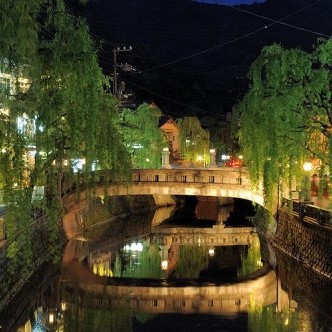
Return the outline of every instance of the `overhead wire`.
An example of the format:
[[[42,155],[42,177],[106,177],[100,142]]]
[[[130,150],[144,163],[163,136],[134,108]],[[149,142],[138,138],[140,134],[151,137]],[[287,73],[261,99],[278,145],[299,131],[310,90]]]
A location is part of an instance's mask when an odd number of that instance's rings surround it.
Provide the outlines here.
[[[330,37],[330,35],[300,27],[284,22],[282,21],[297,14],[321,2],[321,0],[318,0],[311,4],[279,20],[276,20],[265,16],[242,9],[236,6],[231,6],[231,8],[237,11],[249,14],[253,16],[261,18],[272,22],[299,30],[314,34],[323,37]]]
[[[282,24],[298,29],[318,35],[328,37],[330,36],[324,34],[312,31],[307,29],[301,28],[282,22],[282,21],[303,11],[322,1],[318,0],[311,4],[299,10],[298,10],[291,14],[284,17],[279,20],[274,20],[263,16],[257,15],[262,18],[268,19],[274,23],[272,23],[261,28],[255,30],[249,33],[221,44],[190,55],[165,63],[159,66],[152,67],[145,70],[141,71],[143,73],[152,70],[157,69],[171,65],[203,54],[210,52],[214,50],[230,44],[237,41],[255,34],[268,28],[278,23]],[[245,10],[240,10],[243,11]],[[252,12],[247,12],[250,13]]]
[[[205,113],[209,113],[219,117],[223,117],[224,116],[215,112],[206,110],[193,106],[189,105],[184,103],[164,96],[160,94],[149,89],[143,87],[139,85],[132,82],[130,82],[132,85],[138,88],[156,96],[168,101],[174,104],[185,107],[194,111],[199,111]],[[179,113],[172,111],[168,111],[168,113],[176,114],[180,114]]]
[[[193,54],[176,60],[171,61],[167,63],[157,66],[141,71],[143,74],[151,70],[168,66],[181,61],[209,52],[221,47],[229,44],[236,41],[252,35],[274,25],[278,23],[282,24],[286,26],[301,30],[307,32],[313,33],[319,35],[329,37],[326,35],[321,33],[306,29],[298,27],[294,25],[288,24],[282,21],[299,13],[322,1],[319,0],[291,14],[284,17],[279,20],[275,20],[259,15],[257,16],[262,18],[267,19],[273,22],[267,26],[265,26],[254,31],[239,37],[227,42],[205,50]],[[160,97],[165,99],[165,97],[158,94]],[[152,91],[151,90],[150,93],[157,94]],[[137,85],[137,87],[142,88]],[[250,12],[247,13],[251,14]],[[144,89],[147,90],[149,89]]]
[[[147,72],[157,69],[165,67],[182,61],[188,59],[207,53],[222,47],[251,36],[263,31],[272,26],[279,23],[280,24],[307,32],[313,33],[322,36],[328,37],[327,35],[317,32],[302,28],[283,22],[282,21],[301,12],[314,5],[322,1],[319,0],[291,14],[280,19],[281,20],[276,20],[235,7],[232,8],[246,13],[255,16],[271,21],[272,23],[226,42],[204,50],[169,62],[160,64],[156,66],[149,68],[139,72],[141,74],[150,74]],[[196,111],[200,111],[212,113],[218,115],[217,113],[211,112],[198,108],[191,106],[181,102],[175,101],[167,97],[131,82],[132,85],[147,92],[178,105],[190,108]],[[116,42],[110,41],[90,31],[90,34],[96,38],[99,38],[103,43],[108,44],[114,47]],[[163,60],[151,55],[147,52],[144,54],[152,56],[147,58],[143,56],[141,57],[149,60],[153,57],[156,63],[163,61]],[[108,61],[107,57],[102,56],[103,60]],[[182,75],[186,75],[186,73],[182,73]],[[143,55],[144,53],[144,51],[141,51]],[[191,71],[190,74],[194,74]],[[160,77],[160,75],[154,74]],[[53,7],[55,5],[51,4]],[[73,15],[75,18],[77,16]]]
[[[207,53],[222,47],[230,44],[236,41],[243,39],[259,32],[262,31],[268,27],[265,26],[263,27],[255,30],[251,32],[221,44],[215,46],[196,53],[177,59],[164,64],[146,69],[140,72],[143,73],[156,69],[158,69],[164,67],[169,66],[176,63]]]

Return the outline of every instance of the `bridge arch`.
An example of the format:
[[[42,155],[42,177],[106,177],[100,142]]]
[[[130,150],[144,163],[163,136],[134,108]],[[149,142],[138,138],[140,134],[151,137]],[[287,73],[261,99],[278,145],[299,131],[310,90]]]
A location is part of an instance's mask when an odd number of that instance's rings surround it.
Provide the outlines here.
[[[245,168],[187,169],[156,169],[134,170],[132,174],[132,183],[126,183],[109,179],[108,192],[109,195],[178,195],[201,196],[228,197],[244,199],[251,201],[259,205],[264,206],[264,200],[262,187],[255,191],[250,183],[247,172]],[[96,190],[96,195],[103,195],[104,188],[100,187]]]
[[[194,282],[190,280],[186,283],[182,281],[180,287],[173,281],[142,279],[133,280],[126,278],[105,278],[95,274],[86,266],[81,264],[77,256],[80,251],[84,254],[84,244],[76,240],[71,240],[65,249],[62,265],[62,277],[61,282],[65,301],[75,304],[74,294],[76,289],[81,296],[91,298],[92,293],[95,300],[94,305],[113,309],[124,303],[130,303],[130,307],[135,311],[136,309],[144,312],[165,313],[179,312],[186,313],[216,314],[233,315],[247,310],[254,294],[255,302],[264,305],[269,305],[277,302],[277,280],[275,272],[269,268],[260,269],[253,274],[237,282],[224,284],[209,284]]]
[[[262,185],[255,192],[249,180],[246,168],[226,168],[219,168],[201,169],[191,168],[187,169],[183,168],[167,169],[141,169],[133,170],[131,182],[127,182],[118,178],[113,178],[111,174],[105,179],[104,173],[101,177],[95,176],[97,184],[93,194],[97,196],[111,195],[153,195],[157,201],[157,197],[169,197],[173,195],[198,196],[228,197],[244,199],[251,201],[259,205],[264,206],[264,199]],[[80,201],[78,202],[76,193],[71,193],[64,195],[63,202],[66,212],[63,218],[63,224],[64,230],[68,238],[72,238],[80,231],[81,217],[80,209],[86,206],[87,202],[85,193],[83,191],[80,196]],[[105,192],[105,182],[106,180],[107,186]]]

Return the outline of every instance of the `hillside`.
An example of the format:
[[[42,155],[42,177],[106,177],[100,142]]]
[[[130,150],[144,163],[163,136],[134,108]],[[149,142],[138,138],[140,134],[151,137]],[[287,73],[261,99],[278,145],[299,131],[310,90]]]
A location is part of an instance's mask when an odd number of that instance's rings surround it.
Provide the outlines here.
[[[113,66],[113,48],[132,45],[133,51],[118,53],[118,63],[127,62],[137,68],[137,73],[120,73],[120,79],[125,82],[126,87],[134,91],[138,102],[154,100],[166,113],[176,117],[185,114],[209,115],[213,117],[226,114],[241,97],[247,88],[246,74],[250,65],[257,56],[264,45],[279,43],[288,48],[298,47],[310,51],[319,34],[331,35],[332,27],[332,1],[328,0],[315,1],[303,0],[269,0],[264,3],[238,6],[236,8],[192,2],[188,0],[89,0],[86,6],[80,5],[75,1],[68,1],[74,12],[87,18],[92,34],[100,48],[100,63],[106,73],[111,74]],[[272,20],[283,20],[287,25],[279,24]],[[263,16],[273,19],[268,20],[258,16]],[[311,7],[303,9],[313,3]],[[253,15],[243,11],[250,11]]]

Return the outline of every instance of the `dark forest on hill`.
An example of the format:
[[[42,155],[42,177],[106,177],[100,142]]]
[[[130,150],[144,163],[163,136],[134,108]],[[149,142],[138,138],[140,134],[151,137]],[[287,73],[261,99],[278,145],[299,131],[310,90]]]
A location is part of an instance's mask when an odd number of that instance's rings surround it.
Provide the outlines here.
[[[332,31],[332,0],[268,0],[264,3],[231,7],[198,3],[186,0],[90,0],[83,4],[76,0],[68,0],[67,3],[75,14],[85,17],[90,27],[91,33],[99,49],[99,61],[105,73],[111,75],[113,70],[113,50],[118,47],[132,46],[132,52],[120,52],[117,56],[117,64],[131,64],[137,71],[130,72],[119,69],[119,80],[125,83],[124,88],[135,95],[137,103],[154,101],[165,114],[175,117],[186,115],[208,116],[222,120],[246,91],[248,86],[246,75],[251,64],[264,46],[279,43],[286,48],[300,48],[310,52],[317,39],[321,37],[330,36]],[[276,23],[281,21],[285,24]]]

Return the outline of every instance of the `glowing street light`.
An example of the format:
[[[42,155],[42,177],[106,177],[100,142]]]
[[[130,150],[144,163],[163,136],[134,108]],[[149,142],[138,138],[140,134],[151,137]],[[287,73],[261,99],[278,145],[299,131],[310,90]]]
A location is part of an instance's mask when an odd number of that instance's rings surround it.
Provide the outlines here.
[[[304,171],[309,172],[312,170],[312,163],[310,162],[305,162],[303,165],[303,167]]]
[[[303,197],[304,201],[310,201],[309,185],[310,183],[310,173],[312,169],[312,163],[310,162],[305,162],[303,165],[303,170],[305,171],[305,175],[303,187]]]

